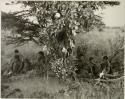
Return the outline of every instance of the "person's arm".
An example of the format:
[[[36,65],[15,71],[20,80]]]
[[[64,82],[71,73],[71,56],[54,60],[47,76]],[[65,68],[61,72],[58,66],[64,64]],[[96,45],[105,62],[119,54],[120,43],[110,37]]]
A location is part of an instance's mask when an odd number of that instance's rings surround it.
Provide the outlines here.
[[[108,66],[107,69],[108,67],[107,72],[108,74],[110,71],[111,65],[108,61]]]
[[[13,67],[14,59],[12,57],[9,62],[10,67],[11,71],[13,71]]]
[[[93,66],[92,68],[89,64],[89,71],[92,75],[93,73]]]
[[[23,63],[24,62],[24,58],[23,55],[20,54],[20,59]]]
[[[22,72],[24,67],[24,63],[25,59],[24,59],[23,55],[19,54],[21,55],[19,56],[21,61],[21,65],[20,66],[19,71]]]
[[[100,72],[103,72],[105,69],[105,67],[103,63],[100,65]]]

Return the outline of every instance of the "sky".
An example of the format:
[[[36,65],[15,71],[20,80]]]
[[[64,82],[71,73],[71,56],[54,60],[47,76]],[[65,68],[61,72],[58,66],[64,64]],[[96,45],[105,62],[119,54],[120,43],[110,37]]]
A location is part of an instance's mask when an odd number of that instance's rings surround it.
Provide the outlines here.
[[[125,26],[125,1],[122,1],[120,5],[118,6],[111,7],[107,7],[103,12],[104,13],[103,18],[104,16],[103,20],[105,24],[106,22],[106,25],[111,26]]]
[[[97,13],[101,15],[103,18],[103,20],[106,25],[107,26],[114,27],[125,26],[125,10],[124,12],[125,6],[125,1],[123,0],[119,1],[122,3],[118,6],[110,7],[106,7],[106,9],[98,11]],[[0,7],[1,11],[8,12],[10,12],[19,11],[23,9],[22,5],[6,5],[4,4],[8,1],[3,1],[1,2],[0,0],[0,5],[1,3]],[[104,14],[101,14],[102,13]]]

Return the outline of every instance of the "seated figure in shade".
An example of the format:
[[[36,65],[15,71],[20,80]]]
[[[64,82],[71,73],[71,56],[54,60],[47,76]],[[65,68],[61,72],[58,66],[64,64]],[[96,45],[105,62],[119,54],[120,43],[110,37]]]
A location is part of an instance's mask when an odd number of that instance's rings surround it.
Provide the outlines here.
[[[35,66],[37,73],[38,74],[39,74],[43,76],[45,76],[47,71],[46,60],[44,53],[45,52],[39,51],[37,57],[36,64],[36,68]]]
[[[17,48],[14,52],[14,54],[10,61],[11,69],[11,70],[13,74],[17,74],[21,73],[22,70],[24,65],[24,58],[20,53],[18,49]]]

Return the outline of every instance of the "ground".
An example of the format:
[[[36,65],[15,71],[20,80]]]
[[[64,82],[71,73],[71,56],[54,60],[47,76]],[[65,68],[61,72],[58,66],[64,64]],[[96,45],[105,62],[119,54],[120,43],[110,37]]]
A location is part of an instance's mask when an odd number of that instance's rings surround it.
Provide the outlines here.
[[[75,88],[73,89],[67,90],[67,86],[62,82],[61,84],[58,80],[59,79],[49,77],[49,79],[48,80],[44,79],[41,77],[36,77],[32,76],[30,77],[27,75],[19,75],[17,76],[13,76],[8,79],[9,78],[4,77],[3,76],[1,80],[2,82],[2,93],[1,91],[2,98],[10,97],[15,98],[13,97],[18,97],[33,98],[33,97],[37,98],[39,97],[43,99],[123,99],[124,92],[123,89],[123,83],[122,85],[119,81],[113,82],[110,84],[101,83],[95,86],[94,85],[91,81],[80,81],[81,87],[80,85],[80,89]],[[95,31],[85,34],[79,34],[76,38],[77,46],[81,44],[82,40],[87,40],[87,45],[91,45],[92,47],[89,49],[90,55],[94,55],[93,50],[96,50],[97,47],[100,50],[106,50],[109,55],[112,51],[110,48],[111,46],[108,41],[110,37],[110,39],[117,39],[115,38],[120,36],[118,35],[124,35],[124,32],[121,32],[121,29],[112,29],[108,28],[101,32]],[[1,70],[3,71],[10,67],[8,63],[13,55],[13,51],[17,48],[21,53],[23,55],[27,58],[32,62],[34,62],[36,58],[36,53],[42,49],[42,48],[38,46],[33,43],[29,42],[29,43],[23,46],[17,47],[10,45],[6,45],[5,41],[2,41],[1,48]],[[118,58],[119,59],[124,60],[124,55],[125,54],[121,53]],[[2,30],[2,34],[8,33],[12,32],[9,30]],[[101,59],[100,54],[96,59],[101,61]]]
[[[95,85],[95,83],[90,81],[80,81],[80,86],[78,83],[70,84],[70,88],[69,86],[67,87],[65,82],[60,83],[57,78],[53,77],[49,77],[47,81],[47,78],[40,77],[36,77],[30,76],[26,74],[20,74],[22,75],[13,76],[8,78],[4,76],[3,78],[2,76],[2,94],[1,92],[2,98],[34,98],[51,99],[123,99],[123,85],[121,88],[121,85],[117,83],[117,85],[113,83],[113,84],[100,83],[100,84]]]

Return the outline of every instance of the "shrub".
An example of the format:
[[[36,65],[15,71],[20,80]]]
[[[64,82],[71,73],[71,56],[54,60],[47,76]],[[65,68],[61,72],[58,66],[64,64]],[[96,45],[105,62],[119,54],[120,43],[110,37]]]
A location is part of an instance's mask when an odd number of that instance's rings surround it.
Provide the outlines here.
[[[56,76],[62,79],[66,79],[66,78],[70,76],[68,75],[72,75],[72,74],[75,70],[76,69],[72,63],[71,65],[71,63],[68,59],[67,61],[61,58],[57,59],[55,61],[51,62],[51,67],[52,71],[56,74]],[[66,62],[66,63],[65,64],[65,62]]]

